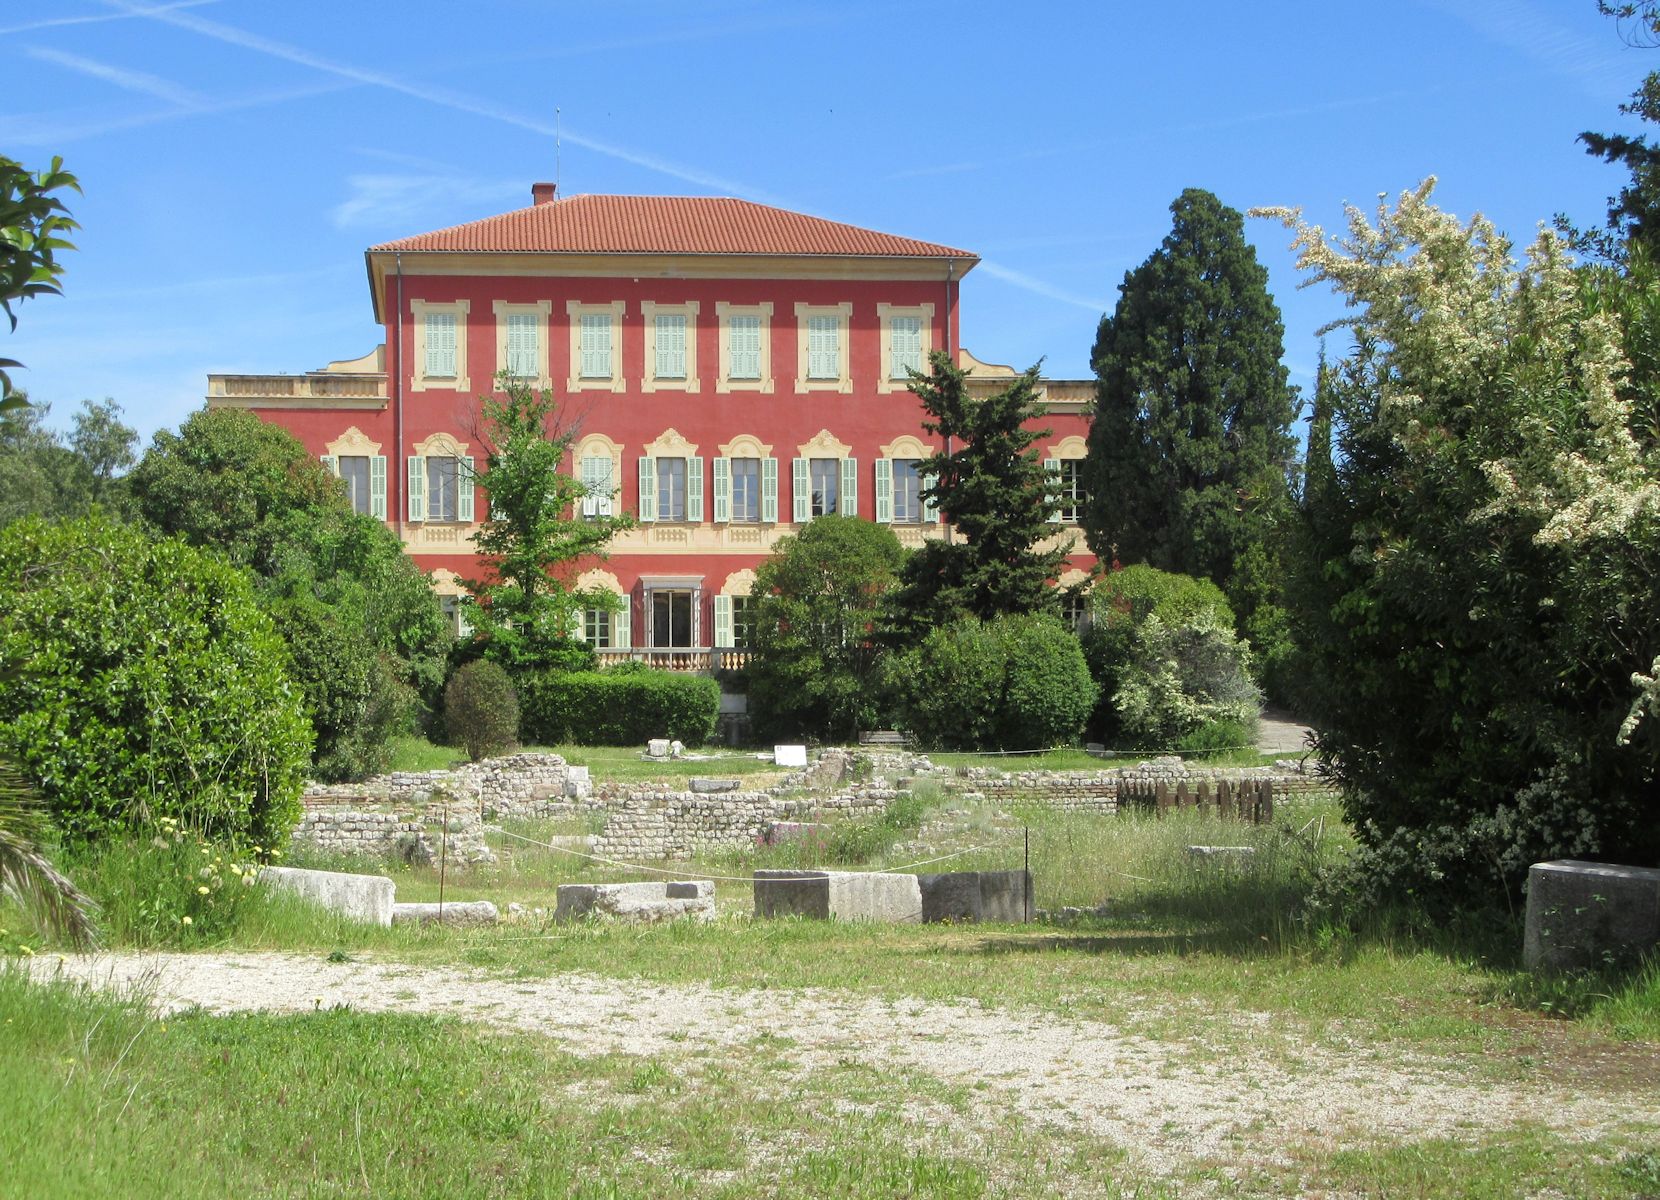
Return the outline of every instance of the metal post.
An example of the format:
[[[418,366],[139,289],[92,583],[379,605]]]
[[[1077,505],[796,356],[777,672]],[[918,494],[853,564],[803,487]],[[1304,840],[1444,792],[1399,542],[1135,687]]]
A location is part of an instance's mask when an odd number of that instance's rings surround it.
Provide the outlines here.
[[[448,794],[446,791],[444,802],[441,835],[440,890],[438,916],[438,924],[443,925],[445,887],[447,868],[447,834],[449,814],[448,799]]]
[[[1032,883],[1030,869],[1030,837],[1029,824],[1024,827],[1024,876],[1023,881],[1024,901],[1023,922],[1031,922],[1033,913],[1032,899]]]

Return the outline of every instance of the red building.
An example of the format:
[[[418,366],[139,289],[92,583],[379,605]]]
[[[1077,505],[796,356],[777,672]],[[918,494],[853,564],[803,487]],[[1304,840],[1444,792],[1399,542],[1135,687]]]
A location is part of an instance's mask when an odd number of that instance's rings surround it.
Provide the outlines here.
[[[478,400],[502,370],[556,392],[564,421],[578,429],[569,469],[590,486],[587,513],[634,512],[640,526],[614,540],[608,560],[577,565],[579,582],[611,589],[627,599],[620,613],[590,613],[584,634],[603,651],[649,654],[662,664],[706,665],[710,648],[742,646],[753,571],[780,538],[827,511],[885,522],[908,545],[949,532],[919,497],[918,461],[934,451],[905,375],[939,348],[973,369],[976,388],[1001,387],[1014,371],[977,362],[958,343],[960,281],[979,260],[970,252],[732,199],[596,195],[557,199],[552,185],[536,184],[529,208],[373,247],[366,254],[371,299],[386,342],[369,356],[301,376],[210,376],[209,406],[242,406],[291,430],[344,479],[358,509],[389,521],[442,596],[459,594],[458,579],[475,574],[471,538],[487,502],[467,480],[479,450]],[[1042,455],[1075,501],[1090,393],[1085,382],[1047,381]],[[1062,503],[1056,533],[1077,540],[1068,582],[1092,563],[1075,528],[1075,505]]]

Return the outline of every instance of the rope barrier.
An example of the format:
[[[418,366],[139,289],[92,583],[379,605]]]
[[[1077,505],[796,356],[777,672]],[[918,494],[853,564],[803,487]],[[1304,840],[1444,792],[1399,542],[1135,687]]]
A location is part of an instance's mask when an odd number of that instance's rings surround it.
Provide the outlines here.
[[[545,843],[504,829],[502,835],[546,849],[629,870],[681,878],[746,883],[754,883],[754,875],[739,877],[654,867],[587,853],[549,843]],[[975,846],[947,854],[877,871],[858,871],[840,872],[846,874],[868,873],[873,874],[904,873],[913,868],[931,864],[994,848],[985,846]],[[804,873],[793,878],[805,879],[812,878],[811,869],[802,868]],[[784,875],[771,878],[789,880],[792,876]]]

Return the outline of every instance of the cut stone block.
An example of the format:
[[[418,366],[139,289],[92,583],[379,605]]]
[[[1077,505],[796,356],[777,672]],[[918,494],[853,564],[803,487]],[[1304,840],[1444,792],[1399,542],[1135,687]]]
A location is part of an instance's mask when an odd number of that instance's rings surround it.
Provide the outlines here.
[[[565,785],[565,793],[568,797],[579,798],[585,798],[591,794],[592,786],[589,766],[568,766]]]
[[[715,913],[712,880],[607,884],[565,884],[558,887],[555,920],[562,921],[590,918],[649,923],[685,917],[700,920],[713,920]]]
[[[774,764],[781,767],[807,767],[807,750],[805,745],[781,745],[774,748]]]
[[[461,926],[495,925],[499,920],[499,912],[491,901],[433,903],[395,903],[392,908],[392,923],[439,924]]]
[[[650,758],[666,758],[670,756],[670,740],[666,739],[652,739],[648,741],[647,753]]]
[[[835,872],[763,869],[754,872],[755,916],[760,917],[800,916],[812,918],[887,923],[916,923],[922,919],[922,898],[916,875],[908,874],[863,872]]]
[[[1558,860],[1532,865],[1529,874],[1523,961],[1530,969],[1563,970],[1598,967],[1608,961],[1634,958],[1660,946],[1660,869],[1570,860]]]
[[[982,922],[1022,923],[1031,920],[1027,906],[1031,895],[1030,874],[1021,870],[924,874],[918,876],[923,922]]]
[[[689,781],[691,792],[699,794],[711,794],[736,791],[740,786],[740,780],[735,778],[691,777]]]
[[[381,876],[268,866],[261,869],[258,880],[270,888],[294,894],[352,920],[374,925],[387,926],[391,925],[395,886],[393,879]]]
[[[763,841],[768,845],[777,845],[785,842],[824,835],[830,826],[824,823],[783,821],[772,823],[763,835]]]
[[[1222,846],[1188,845],[1186,851],[1190,858],[1197,862],[1213,862],[1243,864],[1254,858],[1256,851],[1255,847],[1247,846]]]

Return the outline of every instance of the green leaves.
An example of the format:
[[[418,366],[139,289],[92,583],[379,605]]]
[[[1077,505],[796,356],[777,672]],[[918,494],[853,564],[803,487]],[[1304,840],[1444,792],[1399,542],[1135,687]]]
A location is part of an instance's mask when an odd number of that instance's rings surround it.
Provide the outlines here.
[[[59,279],[64,269],[56,257],[59,252],[74,249],[73,244],[60,235],[77,228],[61,199],[51,193],[67,190],[81,191],[77,178],[62,169],[62,158],[54,158],[49,171],[32,174],[16,161],[0,156],[0,307],[14,332],[17,324],[15,305],[26,299],[60,293]],[[14,360],[0,358],[0,400],[13,391],[7,369],[22,365]]]

